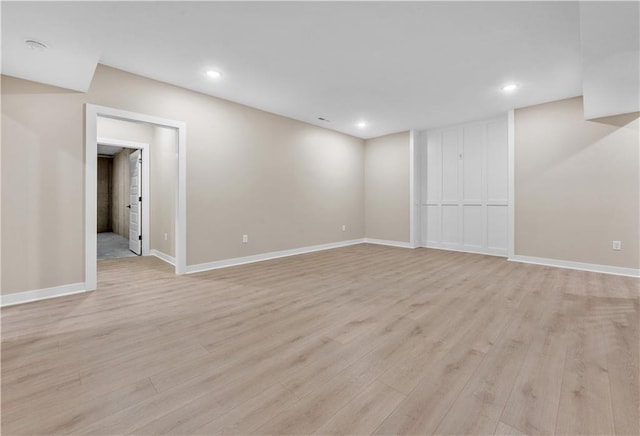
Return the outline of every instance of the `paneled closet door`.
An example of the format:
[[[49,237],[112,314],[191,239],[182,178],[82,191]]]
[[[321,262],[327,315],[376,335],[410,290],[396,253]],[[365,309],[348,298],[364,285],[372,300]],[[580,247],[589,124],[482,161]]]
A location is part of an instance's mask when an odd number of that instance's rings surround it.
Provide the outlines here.
[[[420,155],[421,204],[420,212],[422,246],[501,255],[507,255],[508,237],[508,155],[507,121],[505,117],[443,129],[431,130],[421,134]]]

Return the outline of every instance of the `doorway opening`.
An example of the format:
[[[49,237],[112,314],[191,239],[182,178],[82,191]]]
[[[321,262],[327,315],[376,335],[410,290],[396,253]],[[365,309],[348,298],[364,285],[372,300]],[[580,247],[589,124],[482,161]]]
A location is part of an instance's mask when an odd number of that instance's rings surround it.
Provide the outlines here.
[[[117,139],[98,138],[97,151],[97,260],[106,259],[149,255],[149,219],[150,183],[149,179],[150,151],[149,144]]]
[[[113,209],[125,207],[128,211],[120,215],[127,218],[128,229],[123,237],[122,217],[116,225],[121,237],[126,238],[128,250],[134,255],[155,255],[175,265],[176,274],[183,274],[186,270],[186,127],[183,122],[96,105],[86,104],[85,154],[85,290],[95,290],[97,285],[98,233],[99,228],[115,230]],[[122,193],[118,193],[119,205],[114,204],[113,178],[115,157],[111,157],[111,223],[98,222],[101,212],[101,220],[105,220],[104,204],[100,205],[98,196],[99,182],[98,167],[110,165],[100,162],[99,155],[108,156],[109,146],[114,155],[122,153],[121,159],[126,158],[127,170],[128,199],[124,199]],[[149,128],[155,133],[154,139],[160,144],[171,142],[173,149],[163,157],[162,148],[153,146],[150,141],[138,142],[130,136],[114,138],[106,135],[99,125],[104,120]],[[166,164],[156,163],[160,175],[156,175],[158,186],[151,187],[150,169],[153,165],[153,160],[163,158]],[[167,188],[167,168],[174,172],[170,190]],[[152,203],[166,212],[154,215],[150,207]],[[161,220],[150,225],[151,215],[156,216],[164,215]],[[155,190],[158,200],[154,202],[152,190]]]

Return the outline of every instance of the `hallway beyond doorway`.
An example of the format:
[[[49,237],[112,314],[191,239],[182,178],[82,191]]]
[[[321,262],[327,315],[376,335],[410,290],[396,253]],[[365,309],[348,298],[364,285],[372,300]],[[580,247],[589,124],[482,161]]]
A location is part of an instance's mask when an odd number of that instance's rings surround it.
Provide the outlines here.
[[[128,257],[133,257],[137,255],[129,250],[129,241],[125,238],[112,232],[97,233],[97,260],[106,259]]]

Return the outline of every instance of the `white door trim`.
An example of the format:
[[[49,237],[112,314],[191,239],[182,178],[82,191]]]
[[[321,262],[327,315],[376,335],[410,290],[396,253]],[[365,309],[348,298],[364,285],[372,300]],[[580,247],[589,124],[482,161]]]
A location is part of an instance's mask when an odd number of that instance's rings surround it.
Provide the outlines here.
[[[88,291],[97,289],[97,236],[96,232],[97,210],[97,117],[101,116],[109,118],[152,124],[178,129],[178,186],[176,192],[176,233],[175,237],[176,255],[176,274],[182,274],[186,272],[186,123],[178,121],[86,103],[85,108],[85,289]]]
[[[143,200],[142,205],[142,256],[150,255],[149,233],[150,205],[150,194],[149,190],[150,174],[150,149],[149,144],[137,142],[109,138],[99,137],[96,144],[107,145],[133,149],[139,149],[142,153],[142,196]]]

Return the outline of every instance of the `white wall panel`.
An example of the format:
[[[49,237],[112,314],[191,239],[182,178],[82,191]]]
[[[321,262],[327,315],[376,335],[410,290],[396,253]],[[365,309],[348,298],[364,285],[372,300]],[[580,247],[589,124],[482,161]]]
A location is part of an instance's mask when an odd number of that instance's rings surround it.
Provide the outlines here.
[[[442,229],[442,237],[441,239],[442,243],[457,245],[459,244],[459,235],[458,216],[459,214],[457,205],[441,205],[442,215],[441,227]]]
[[[459,140],[460,132],[456,129],[442,132],[442,162],[441,166],[442,178],[442,196],[441,200],[445,202],[457,202],[459,194],[458,189],[459,146]]]
[[[421,163],[418,169],[420,180],[421,198],[420,217],[423,246],[502,255],[507,255],[508,241],[508,161],[507,114],[503,117],[442,129],[433,129],[421,134],[419,144],[421,156]]]
[[[421,168],[426,168],[426,177],[423,175],[422,179],[426,181],[426,190],[423,191],[423,203],[427,203],[429,201],[439,201],[442,190],[442,184],[441,186],[442,176],[441,172],[442,168],[442,163],[441,146],[442,134],[439,132],[429,132],[427,136],[427,148],[426,153],[422,153],[423,157],[426,159]]]
[[[507,126],[505,122],[499,121],[487,124],[487,198],[489,202],[502,202],[506,203],[508,198],[508,143],[504,140],[507,136]]]
[[[470,248],[482,248],[483,236],[483,207],[480,205],[465,205],[463,208],[463,246]]]
[[[440,233],[441,229],[440,210],[440,206],[436,205],[427,205],[422,208],[426,220],[422,220],[423,226],[423,232],[422,234],[426,236],[425,242],[436,243],[441,240]]]
[[[487,248],[494,250],[507,250],[508,246],[508,206],[487,206]]]
[[[463,128],[463,145],[462,149],[463,163],[463,200],[466,202],[480,202],[482,198],[482,179],[484,151],[483,142],[484,144],[485,128],[484,124],[475,124]]]

